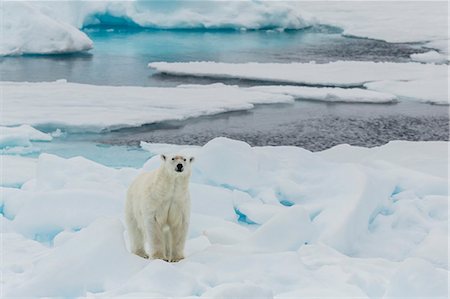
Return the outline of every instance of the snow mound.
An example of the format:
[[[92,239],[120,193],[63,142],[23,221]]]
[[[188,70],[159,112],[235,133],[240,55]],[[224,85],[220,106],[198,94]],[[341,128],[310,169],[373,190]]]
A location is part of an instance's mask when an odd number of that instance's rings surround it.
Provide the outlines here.
[[[416,296],[427,297],[446,297],[448,268],[447,250],[448,234],[448,142],[394,142],[372,149],[342,145],[317,154],[297,147],[251,147],[246,143],[218,137],[202,147],[165,146],[165,150],[187,152],[196,156],[191,183],[192,212],[186,248],[186,259],[178,263],[145,260],[129,253],[127,234],[123,225],[123,208],[127,186],[141,172],[158,167],[160,157],[154,156],[140,169],[110,168],[81,157],[66,159],[42,153],[37,162],[37,171],[19,188],[2,188],[0,202],[2,236],[7,243],[1,249],[7,261],[1,265],[4,276],[2,287],[7,297],[143,297],[220,298],[245,296],[263,298],[334,297],[392,298]],[[18,172],[30,171],[19,167]],[[172,287],[175,279],[178,287]]]
[[[255,104],[288,103],[294,101],[291,96],[279,94],[279,95],[243,89],[236,86],[228,86],[221,84],[215,84],[204,86],[191,85],[182,87],[170,88],[120,86],[101,86],[60,82],[34,83],[24,83],[0,82],[3,93],[3,116],[0,125],[8,125],[27,124],[53,130],[57,128],[97,132],[106,129],[111,129],[134,126],[171,120],[183,120],[187,118],[216,114],[228,111],[245,110],[252,109]]]
[[[309,63],[246,63],[236,64],[212,62],[195,62],[179,63],[157,62],[149,63],[149,67],[161,73],[176,75],[219,78],[234,78],[256,80],[278,83],[297,84],[342,87],[365,87],[385,94],[372,94],[358,89],[345,92],[333,89],[331,97],[361,99],[361,97],[383,101],[392,100],[392,94],[403,97],[435,103],[448,103],[447,93],[448,65],[442,65],[411,63],[374,62],[354,61],[337,61],[323,64]],[[283,87],[272,88],[273,90],[295,95],[301,93],[300,97],[310,96],[314,99],[326,99],[328,90],[305,90]],[[387,86],[384,82],[393,82],[394,88]],[[264,87],[267,92],[272,87]],[[416,96],[415,91],[420,91]]]
[[[40,11],[34,4],[17,1],[12,2],[4,1],[0,8],[0,13],[2,16],[2,21],[0,24],[0,29],[2,33],[2,42],[0,45],[0,56],[11,55],[34,54],[54,54],[76,52],[90,50],[93,46],[93,42],[81,31],[63,21],[59,21],[52,18]]]

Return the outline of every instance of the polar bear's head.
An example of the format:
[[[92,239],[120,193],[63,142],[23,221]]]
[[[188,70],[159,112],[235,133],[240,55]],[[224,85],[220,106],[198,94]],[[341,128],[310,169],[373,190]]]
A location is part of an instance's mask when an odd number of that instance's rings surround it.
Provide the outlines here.
[[[169,174],[177,176],[189,176],[191,173],[191,165],[194,160],[194,157],[188,157],[181,155],[167,155],[163,154],[162,153],[161,158],[163,161],[163,165],[162,165]]]

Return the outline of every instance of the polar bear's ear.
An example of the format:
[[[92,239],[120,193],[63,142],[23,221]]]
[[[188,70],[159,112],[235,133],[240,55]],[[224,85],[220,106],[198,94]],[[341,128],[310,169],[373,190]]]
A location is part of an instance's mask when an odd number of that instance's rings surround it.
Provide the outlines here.
[[[166,161],[166,156],[163,154],[161,154],[161,159],[164,161]]]
[[[190,157],[189,161],[192,163],[195,159],[193,158],[195,157]]]

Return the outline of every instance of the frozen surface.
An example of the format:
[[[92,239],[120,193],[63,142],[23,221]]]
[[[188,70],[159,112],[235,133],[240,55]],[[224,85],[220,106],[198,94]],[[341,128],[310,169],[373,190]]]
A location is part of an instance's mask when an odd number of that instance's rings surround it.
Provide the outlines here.
[[[210,115],[228,111],[253,109],[254,104],[284,103],[293,101],[293,97],[281,94],[276,95],[268,93],[243,89],[236,86],[228,86],[221,84],[189,86],[176,88],[132,87],[123,86],[119,87],[103,86],[69,83],[60,81],[43,83],[22,83],[2,82],[0,86],[3,91],[3,116],[0,124],[8,126],[22,124],[35,125],[53,130],[57,128],[97,132],[102,130],[133,126],[170,120],[178,120],[205,115]]]
[[[126,229],[123,224],[123,207],[127,186],[139,172],[158,168],[160,161],[158,155],[152,157],[140,168],[110,168],[81,157],[66,159],[43,153],[37,160],[29,161],[22,157],[11,157],[8,168],[16,166],[17,175],[21,174],[20,185],[1,187],[2,263],[2,286],[5,297],[140,297],[227,298],[231,297],[266,298],[331,297],[392,298],[419,296],[429,298],[447,298],[448,271],[448,142],[394,142],[372,149],[341,145],[322,152],[313,153],[298,147],[251,147],[246,143],[217,137],[202,147],[142,143],[150,153],[175,152],[196,155],[191,186],[192,210],[185,260],[172,264],[157,260],[145,260],[129,253]]]
[[[324,64],[308,63],[292,63],[288,64],[272,63],[254,63],[234,64],[210,62],[200,62],[178,63],[157,62],[149,63],[149,67],[156,69],[160,73],[184,76],[223,78],[234,78],[272,82],[280,84],[284,83],[340,87],[359,87],[363,86],[381,92],[389,93],[411,99],[436,103],[448,103],[447,84],[449,67],[445,65],[426,64],[416,63],[366,62],[356,61],[339,61]],[[382,81],[393,82],[394,87],[387,86]],[[361,90],[355,95],[361,94]]]
[[[87,35],[68,23],[51,18],[31,3],[16,1],[3,1],[0,9],[0,13],[2,20],[0,27],[2,34],[2,41],[0,45],[0,56],[9,55],[34,54],[50,54],[67,53],[83,51],[91,49],[93,44]]]

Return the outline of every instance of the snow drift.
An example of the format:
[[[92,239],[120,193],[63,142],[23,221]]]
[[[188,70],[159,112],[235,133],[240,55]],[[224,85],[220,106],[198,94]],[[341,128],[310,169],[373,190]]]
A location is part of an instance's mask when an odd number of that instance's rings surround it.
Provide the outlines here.
[[[395,298],[416,295],[429,298],[447,297],[448,187],[447,164],[447,142],[394,142],[372,149],[342,145],[322,152],[314,153],[295,147],[250,147],[247,143],[217,137],[202,147],[142,144],[149,152],[174,151],[197,156],[192,179],[192,220],[190,224],[185,260],[175,264],[141,259],[129,253],[123,218],[123,208],[127,186],[138,173],[158,167],[161,158],[154,156],[140,169],[107,167],[80,157],[65,159],[44,153],[35,161],[34,168],[15,168],[22,174],[20,185],[1,188],[2,253],[4,257],[2,286],[5,296],[38,297],[132,297],[195,297],[216,298],[248,296],[258,298],[326,297]],[[18,156],[8,163],[18,166],[28,158]],[[178,287],[172,287],[175,278]],[[8,171],[1,176],[10,176]]]

